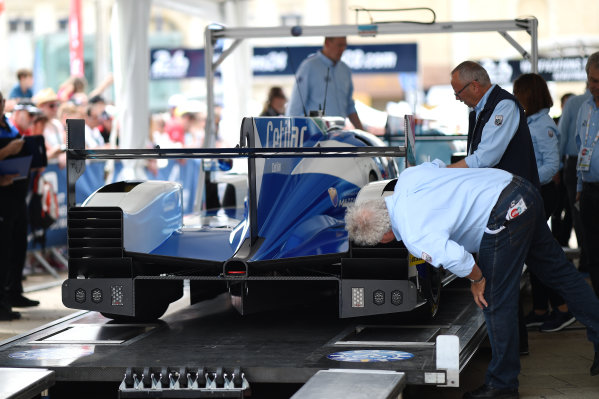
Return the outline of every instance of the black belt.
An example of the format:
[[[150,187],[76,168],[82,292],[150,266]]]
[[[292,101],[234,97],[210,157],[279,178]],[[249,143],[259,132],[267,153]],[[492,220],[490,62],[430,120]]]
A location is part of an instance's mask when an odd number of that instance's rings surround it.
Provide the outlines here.
[[[583,182],[583,191],[584,189],[593,190],[599,190],[599,182]]]

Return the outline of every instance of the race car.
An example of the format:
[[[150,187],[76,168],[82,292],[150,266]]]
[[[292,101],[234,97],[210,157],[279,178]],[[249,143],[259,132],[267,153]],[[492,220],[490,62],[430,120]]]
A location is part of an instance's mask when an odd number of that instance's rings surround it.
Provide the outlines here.
[[[376,137],[360,130],[344,130],[340,119],[321,117],[270,118],[246,118],[242,121],[240,144],[236,149],[204,150],[84,150],[82,123],[70,120],[68,160],[69,198],[73,198],[76,179],[83,173],[86,159],[169,157],[195,157],[215,159],[234,156],[248,158],[247,195],[243,208],[206,210],[192,218],[183,213],[181,184],[168,181],[122,181],[109,184],[96,191],[79,206],[69,199],[68,220],[69,275],[62,288],[63,303],[70,308],[94,310],[114,319],[153,320],[163,315],[170,303],[183,296],[183,280],[189,280],[191,303],[227,293],[234,307],[242,314],[334,297],[338,300],[340,318],[407,311],[426,304],[433,315],[437,306],[439,276],[414,257],[411,261],[404,247],[358,248],[351,245],[344,227],[345,208],[355,201],[361,188],[371,182],[397,178],[396,158],[411,153],[402,147],[387,147]]]

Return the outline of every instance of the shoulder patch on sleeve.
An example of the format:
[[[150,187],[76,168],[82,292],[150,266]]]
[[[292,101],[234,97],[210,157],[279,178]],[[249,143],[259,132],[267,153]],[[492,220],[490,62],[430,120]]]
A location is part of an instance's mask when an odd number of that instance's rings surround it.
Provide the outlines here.
[[[496,115],[495,118],[494,122],[496,126],[501,126],[503,122],[503,115]]]
[[[422,252],[421,256],[421,260],[422,259],[429,263],[432,263],[432,257],[428,254],[426,252]]]

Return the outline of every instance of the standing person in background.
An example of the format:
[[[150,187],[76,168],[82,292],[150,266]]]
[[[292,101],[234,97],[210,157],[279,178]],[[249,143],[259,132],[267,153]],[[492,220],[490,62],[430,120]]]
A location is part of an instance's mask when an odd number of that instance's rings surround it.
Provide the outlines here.
[[[66,134],[65,129],[60,121],[57,117],[60,103],[57,95],[52,88],[47,88],[38,92],[33,98],[35,104],[48,119],[43,132],[48,160],[59,159],[59,163],[63,168],[66,164],[66,156],[64,152],[66,148]]]
[[[546,217],[549,218],[557,204],[557,189],[552,179],[559,169],[559,157],[558,142],[559,132],[556,125],[549,115],[549,109],[554,105],[546,83],[541,75],[530,73],[521,75],[514,83],[513,90],[515,96],[519,102],[523,106],[532,140],[541,188],[541,192],[544,202]]]
[[[569,247],[569,241],[572,229],[572,217],[568,199],[568,195],[563,176],[564,172],[565,155],[562,151],[561,145],[559,146],[560,162],[560,169],[553,179],[556,185],[558,193],[557,205],[551,217],[551,227],[552,233],[562,247]],[[560,105],[562,113],[567,100],[574,95],[572,93],[565,93],[560,100]],[[560,117],[554,117],[553,119],[556,125],[559,123]],[[561,133],[558,142],[562,142]]]
[[[529,180],[535,187],[540,188],[538,173],[532,141],[524,112],[516,98],[500,87],[491,83],[487,71],[478,63],[470,61],[464,61],[451,72],[451,83],[456,99],[470,107],[468,136],[467,157],[447,167],[460,167],[477,168],[492,167],[502,169]]]
[[[21,136],[27,136],[31,135],[31,130],[33,122],[35,116],[41,113],[39,109],[30,102],[19,102],[14,108],[11,117],[11,121],[15,128],[16,127],[18,131]]]
[[[533,143],[537,165],[546,219],[550,217],[557,204],[557,188],[553,180],[554,175],[558,172],[559,164],[558,138],[559,134],[557,127],[549,114],[549,110],[553,104],[547,85],[543,78],[538,74],[531,73],[522,75],[515,80],[513,87],[514,94],[524,108]],[[575,319],[568,309],[564,299],[554,291],[546,287],[535,273],[531,272],[530,278],[533,303],[533,309],[525,318],[526,327],[540,326],[541,331],[548,332],[558,331],[573,323]],[[548,312],[548,302],[551,302],[552,312]]]
[[[577,196],[575,200],[579,201],[582,221],[584,245],[587,249],[588,263],[588,270],[595,293],[599,296],[599,252],[595,249],[599,241],[599,148],[595,148],[599,138],[599,51],[589,55],[586,66],[588,88],[592,96],[583,103],[578,113],[576,124],[576,141],[578,149],[577,172]]]
[[[10,182],[4,175],[0,189],[0,252],[2,256],[2,262],[0,262],[0,320],[11,320],[20,318],[20,313],[12,311],[12,307],[27,307],[40,305],[38,301],[30,300],[22,295],[22,273],[25,262],[27,247],[27,209],[26,198],[28,190],[29,180],[25,178]],[[4,114],[5,99],[0,91],[0,137],[9,141],[4,140],[0,149],[0,160],[19,153],[23,145],[23,141],[17,130]]]
[[[9,94],[9,99],[13,100],[20,101],[30,100],[33,96],[32,88],[34,83],[32,70],[27,69],[19,69],[17,72],[17,76],[18,82],[13,88]]]
[[[478,63],[470,61],[464,61],[451,72],[451,85],[454,90],[455,98],[462,102],[472,109],[469,115],[469,124],[467,148],[467,157],[449,166],[455,168],[498,168],[524,178],[531,182],[535,188],[540,189],[539,178],[532,141],[524,112],[516,98],[506,91],[495,84],[491,84],[487,71]],[[528,337],[523,311],[522,302],[519,300],[518,313],[520,348],[520,354],[529,354]]]
[[[264,105],[262,112],[259,116],[279,116],[285,114],[285,108],[287,101],[287,99],[281,87],[277,86],[272,86],[269,91],[267,100]]]
[[[350,68],[340,59],[347,46],[347,41],[345,37],[326,37],[322,49],[302,62],[296,73],[297,82],[293,89],[286,115],[291,116],[308,116],[311,111],[320,111],[325,115],[347,117],[356,129],[364,129],[356,111],[353,96],[353,86]]]
[[[588,261],[587,250],[584,245],[582,221],[581,217],[580,210],[576,204],[577,188],[577,173],[576,169],[578,154],[578,150],[576,142],[576,121],[578,113],[583,103],[592,97],[588,88],[584,94],[575,96],[569,99],[566,103],[563,109],[558,126],[560,133],[560,152],[564,157],[563,180],[566,187],[568,203],[572,217],[572,221],[580,254],[578,265],[578,270],[582,272],[588,272]]]
[[[85,78],[81,77],[71,76],[64,82],[60,86],[58,90],[58,97],[61,102],[72,101],[78,105],[83,105],[87,104],[88,98],[86,91],[87,82]]]

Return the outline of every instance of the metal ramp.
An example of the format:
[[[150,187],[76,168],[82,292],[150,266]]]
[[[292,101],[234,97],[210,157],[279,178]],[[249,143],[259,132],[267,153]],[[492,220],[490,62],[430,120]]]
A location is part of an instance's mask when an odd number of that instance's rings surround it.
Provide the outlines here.
[[[0,397],[7,399],[28,399],[36,397],[54,385],[54,372],[46,369],[29,369],[7,368],[0,368]]]
[[[0,367],[25,369],[44,368],[54,372],[56,384],[50,391],[64,389],[72,383],[101,384],[114,386],[115,399],[120,384],[120,397],[195,397],[243,397],[245,383],[255,392],[266,386],[310,384],[307,389],[324,377],[313,377],[323,370],[340,369],[350,373],[356,370],[366,370],[375,374],[402,373],[404,385],[459,386],[459,373],[466,365],[486,335],[483,315],[473,302],[467,284],[461,286],[458,280],[444,289],[442,304],[436,319],[431,322],[416,321],[400,314],[344,319],[338,319],[336,304],[318,303],[272,312],[240,316],[222,296],[174,311],[154,323],[138,324],[117,323],[94,312],[79,312],[7,341],[0,343]],[[366,356],[368,361],[350,361],[357,356]]]
[[[329,398],[362,399],[366,397],[373,399],[394,399],[399,398],[406,384],[406,378],[404,373],[400,372],[372,370],[354,370],[332,369],[330,370],[322,370],[318,372],[305,384],[300,389],[291,399],[314,399]]]

